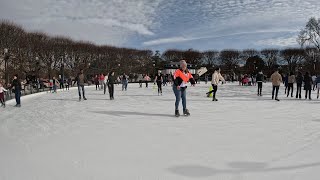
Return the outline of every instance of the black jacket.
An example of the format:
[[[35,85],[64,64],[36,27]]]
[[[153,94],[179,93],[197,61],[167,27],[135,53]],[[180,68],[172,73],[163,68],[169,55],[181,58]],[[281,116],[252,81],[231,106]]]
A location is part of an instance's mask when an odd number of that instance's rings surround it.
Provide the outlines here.
[[[22,89],[20,80],[16,79],[15,78],[12,82],[11,87],[9,88],[14,88],[16,90],[21,90]]]
[[[303,82],[303,76],[302,75],[298,75],[296,78],[296,83],[298,84],[302,84]]]
[[[116,81],[115,76],[109,75],[108,78],[108,82],[107,80],[108,84],[115,84],[115,79]]]
[[[264,82],[264,75],[262,74],[258,74],[256,78],[256,82]]]

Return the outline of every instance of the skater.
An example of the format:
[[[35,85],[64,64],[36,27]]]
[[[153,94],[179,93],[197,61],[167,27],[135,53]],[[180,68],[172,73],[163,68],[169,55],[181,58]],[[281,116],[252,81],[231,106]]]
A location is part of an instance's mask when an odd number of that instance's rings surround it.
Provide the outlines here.
[[[108,75],[104,76],[104,82],[103,80],[104,87],[103,85],[104,89],[104,94],[106,94],[106,90],[108,81]]]
[[[296,94],[296,98],[302,99],[301,98],[301,94],[303,79],[303,77],[301,72],[298,72],[298,74],[296,78],[297,89]]]
[[[146,84],[146,88],[148,88],[148,84],[150,80],[150,78],[147,73],[144,77],[145,82]]]
[[[11,84],[10,90],[11,88],[12,90],[15,94],[16,104],[14,107],[21,107],[21,94],[22,86],[20,80],[18,79],[18,75],[14,75],[14,78]]]
[[[59,85],[60,87],[58,88],[64,90],[64,78],[60,78],[59,81]]]
[[[215,71],[212,76],[212,86],[213,90],[206,93],[208,97],[209,97],[212,92],[213,94],[213,100],[211,101],[218,101],[217,97],[216,99],[216,94],[218,87],[219,81],[222,80],[220,81],[225,82],[225,80],[221,74],[220,71],[221,71],[220,68],[216,68]]]
[[[278,98],[278,94],[280,85],[282,82],[282,76],[280,75],[278,70],[277,70],[271,75],[271,79],[273,87],[272,96],[272,100],[275,99],[277,101],[281,101]]]
[[[258,84],[258,96],[262,96],[262,89],[264,80],[264,76],[262,71],[260,71],[257,76],[256,79],[256,80]]]
[[[99,83],[99,77],[97,74],[94,79],[94,81],[96,86],[96,90],[100,90]]]
[[[185,60],[181,60],[180,63],[180,69],[176,70],[174,75],[174,79],[173,90],[176,98],[175,103],[175,116],[178,117],[180,116],[179,109],[179,105],[181,98],[182,100],[183,109],[183,113],[185,116],[189,116],[190,115],[189,111],[186,106],[187,106],[186,97],[187,82],[188,84],[189,80],[193,87],[194,85],[195,87],[195,80],[194,80],[192,75],[187,68],[187,64]]]
[[[121,79],[122,83],[122,91],[125,91],[123,90],[127,91],[128,82],[128,78],[125,73],[124,73]]]
[[[312,85],[313,83],[312,80],[312,76],[311,78],[308,72],[306,72],[304,78],[303,77],[304,86],[305,94],[305,98],[306,100],[309,96],[309,100],[313,100],[311,98]]]
[[[208,75],[205,75],[205,84],[209,83],[208,82]]]
[[[7,93],[7,89],[4,88],[2,84],[2,82],[0,82],[0,97],[1,107],[5,108],[6,104],[5,106],[5,95],[4,97],[5,93],[6,91]]]
[[[100,90],[104,90],[104,75],[102,72],[99,77],[99,82]]]
[[[317,85],[317,99],[319,99],[320,83],[320,76],[318,75],[315,81],[315,82]]]
[[[53,78],[53,92],[51,93],[57,93],[57,88],[60,83],[59,82],[54,76]]]
[[[83,72],[83,69],[80,69],[80,71],[75,80],[75,84],[77,81],[78,91],[79,97],[79,101],[81,101],[81,89],[82,91],[82,95],[84,100],[87,100],[86,96],[85,98],[85,94],[84,83],[86,82],[86,78]]]
[[[295,76],[293,72],[291,72],[289,77],[288,78],[288,84],[287,97],[289,97],[290,91],[291,89],[291,97],[293,97],[294,86],[295,80]]]
[[[161,93],[162,96],[162,89],[163,75],[162,76],[161,71],[158,71],[158,73],[155,78],[154,82],[157,84],[158,90],[158,97]]]
[[[288,84],[289,74],[286,74],[283,80],[283,82],[285,86],[285,94],[287,94],[288,86]]]
[[[317,76],[315,75],[312,76],[313,87],[313,91],[315,91],[315,89],[317,86],[316,80]]]
[[[108,83],[108,88],[109,92],[110,100],[114,100],[114,86],[116,78],[115,79],[114,73],[112,70],[108,76],[108,80],[107,85]]]
[[[70,90],[71,78],[69,78],[67,79],[65,85],[66,83],[66,90],[69,91]]]

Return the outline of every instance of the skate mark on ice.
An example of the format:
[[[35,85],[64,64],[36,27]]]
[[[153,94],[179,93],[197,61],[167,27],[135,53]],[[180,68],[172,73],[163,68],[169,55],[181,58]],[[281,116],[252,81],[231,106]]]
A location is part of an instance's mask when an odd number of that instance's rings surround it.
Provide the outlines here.
[[[291,171],[309,168],[319,167],[320,166],[320,162],[308,163],[296,165],[289,166],[269,167],[268,168],[268,163],[258,162],[247,162],[243,161],[245,162],[231,162],[227,164],[231,167],[227,169],[215,169],[215,168],[196,165],[188,165],[176,166],[166,169],[172,173],[182,176],[194,178],[199,178],[208,177],[220,174],[231,174],[238,175],[242,173],[261,173],[272,172],[287,171]]]
[[[153,116],[164,117],[176,117],[173,115],[164,114],[148,113],[139,112],[125,111],[91,111],[94,113],[105,114],[107,115],[120,116],[118,117],[130,115],[141,116],[148,116],[155,117]]]

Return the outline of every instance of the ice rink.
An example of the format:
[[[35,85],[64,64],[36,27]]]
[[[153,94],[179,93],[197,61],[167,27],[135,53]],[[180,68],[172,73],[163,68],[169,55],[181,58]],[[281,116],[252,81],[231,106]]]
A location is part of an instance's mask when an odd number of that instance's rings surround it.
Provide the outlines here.
[[[158,96],[152,83],[149,88],[139,88],[137,84],[129,84],[127,92],[122,92],[120,86],[116,86],[115,100],[111,101],[102,91],[96,91],[93,86],[86,89],[88,101],[78,102],[78,95],[75,89],[54,94],[46,93],[22,98],[22,108],[13,108],[14,102],[10,101],[5,109],[0,108],[0,180],[7,180],[184,180],[193,179],[214,180],[318,180],[320,169],[320,102],[313,93],[313,101],[284,97],[284,87],[280,89],[280,102],[271,100],[271,84],[264,84],[263,97],[257,97],[256,87],[241,87],[236,83],[219,86],[217,97],[220,102],[212,102],[210,98],[205,97],[205,93],[210,86],[203,83],[187,89],[187,101],[191,116],[178,118],[174,117],[174,96],[170,86],[164,88],[164,96]]]

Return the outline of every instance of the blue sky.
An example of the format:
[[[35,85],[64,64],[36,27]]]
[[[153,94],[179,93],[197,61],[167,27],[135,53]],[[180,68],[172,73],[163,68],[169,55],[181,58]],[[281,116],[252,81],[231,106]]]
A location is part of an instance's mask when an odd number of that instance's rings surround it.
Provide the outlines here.
[[[100,45],[105,44],[143,49],[150,49],[163,51],[170,48],[183,49],[192,48],[202,50],[214,49],[218,50],[230,48],[241,49],[254,48],[258,49],[274,47],[281,48],[297,46],[296,38],[299,31],[311,16],[318,17],[320,10],[320,0],[314,0],[198,0],[1,0],[0,13],[0,18],[10,20],[21,25],[29,31],[42,31],[52,35],[61,35],[70,37],[76,40],[90,41]]]

